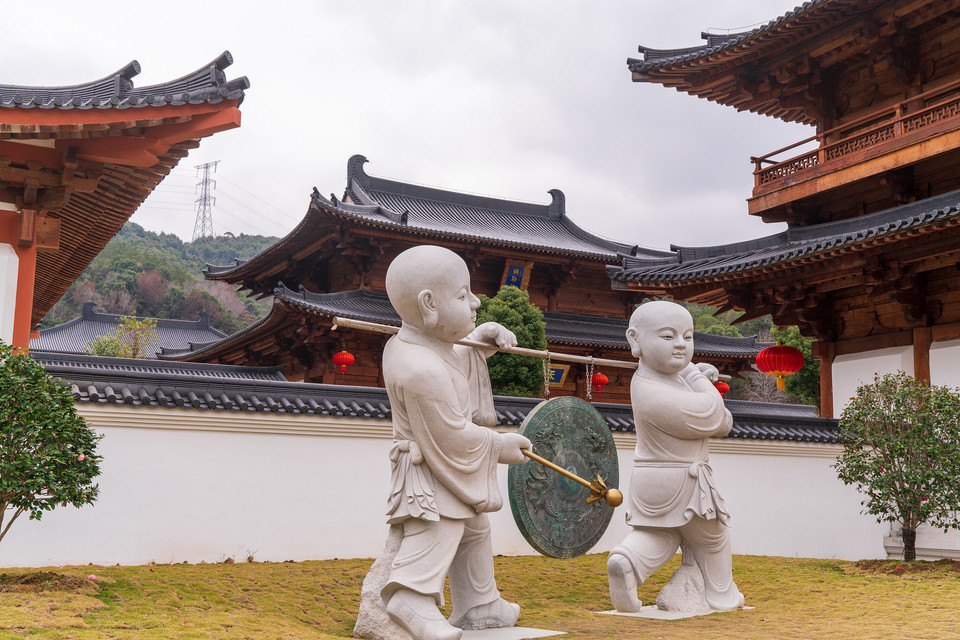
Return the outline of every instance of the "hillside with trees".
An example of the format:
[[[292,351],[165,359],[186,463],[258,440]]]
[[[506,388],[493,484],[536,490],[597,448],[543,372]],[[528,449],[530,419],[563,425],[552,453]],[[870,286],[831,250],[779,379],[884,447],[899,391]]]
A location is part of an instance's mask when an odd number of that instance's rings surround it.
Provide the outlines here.
[[[269,308],[269,301],[248,298],[226,283],[207,281],[201,271],[209,264],[232,264],[235,258],[249,258],[278,241],[275,237],[242,234],[200,238],[192,242],[184,242],[174,234],[151,232],[134,223],[127,222],[41,321],[41,328],[56,326],[79,316],[83,303],[93,301],[101,313],[162,318],[196,320],[200,312],[208,313],[212,327],[226,333],[233,333],[263,317]]]

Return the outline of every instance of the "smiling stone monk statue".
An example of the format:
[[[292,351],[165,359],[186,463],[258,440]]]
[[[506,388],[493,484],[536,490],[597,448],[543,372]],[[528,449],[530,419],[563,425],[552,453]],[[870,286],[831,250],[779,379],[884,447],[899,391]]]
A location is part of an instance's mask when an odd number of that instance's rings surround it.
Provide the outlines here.
[[[636,588],[672,557],[683,542],[685,566],[690,566],[688,550],[702,576],[703,595],[707,609],[730,610],[743,606],[744,600],[732,579],[732,556],[727,525],[729,515],[715,484],[709,464],[709,438],[725,436],[732,428],[732,417],[714,386],[718,373],[711,364],[693,364],[693,319],[684,307],[668,301],[653,301],[640,305],[631,316],[626,336],[639,366],[631,382],[631,397],[637,436],[626,521],[633,529],[621,543],[611,551],[607,562],[611,601],[619,612],[637,612],[641,607]]]

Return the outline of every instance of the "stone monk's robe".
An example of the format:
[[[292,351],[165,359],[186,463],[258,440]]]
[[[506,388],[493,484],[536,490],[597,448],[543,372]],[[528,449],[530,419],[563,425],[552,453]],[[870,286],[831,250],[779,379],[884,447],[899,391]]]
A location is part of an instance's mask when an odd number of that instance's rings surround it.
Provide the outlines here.
[[[496,511],[503,505],[496,480],[500,443],[498,433],[483,425],[496,423],[484,351],[457,346],[453,359],[400,334],[391,338],[385,347],[382,368],[393,417],[395,443],[391,451],[392,487],[388,503],[387,522],[404,526],[404,537],[390,572],[390,578],[380,594],[386,602],[395,590],[405,588],[433,597],[439,606],[443,604],[443,582],[449,571],[454,621],[471,608],[500,599],[494,578],[490,527],[486,512]]]

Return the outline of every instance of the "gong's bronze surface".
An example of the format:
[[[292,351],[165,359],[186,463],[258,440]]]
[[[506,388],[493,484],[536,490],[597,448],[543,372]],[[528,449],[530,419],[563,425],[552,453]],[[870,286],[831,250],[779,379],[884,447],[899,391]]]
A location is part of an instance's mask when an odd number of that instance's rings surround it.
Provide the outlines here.
[[[521,465],[511,465],[508,472],[508,493],[514,520],[525,539],[541,554],[557,558],[573,558],[584,554],[597,543],[609,524],[614,511],[601,500],[586,501],[593,493],[591,489],[536,462]],[[619,488],[619,466],[614,442],[608,426],[598,412],[588,403],[576,397],[558,397],[540,403],[524,420],[518,432],[531,440],[533,452],[580,477],[591,479],[599,475],[610,489]]]

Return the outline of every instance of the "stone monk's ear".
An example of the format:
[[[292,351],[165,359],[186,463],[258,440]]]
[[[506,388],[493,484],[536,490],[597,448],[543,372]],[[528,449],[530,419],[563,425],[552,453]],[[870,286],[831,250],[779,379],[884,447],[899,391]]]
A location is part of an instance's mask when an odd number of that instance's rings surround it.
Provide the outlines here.
[[[638,333],[635,327],[630,326],[626,332],[626,337],[631,349],[631,354],[638,359],[641,355]]]
[[[423,321],[423,329],[432,329],[438,325],[439,317],[437,310],[435,297],[432,291],[428,289],[420,292],[417,298],[418,305]]]

